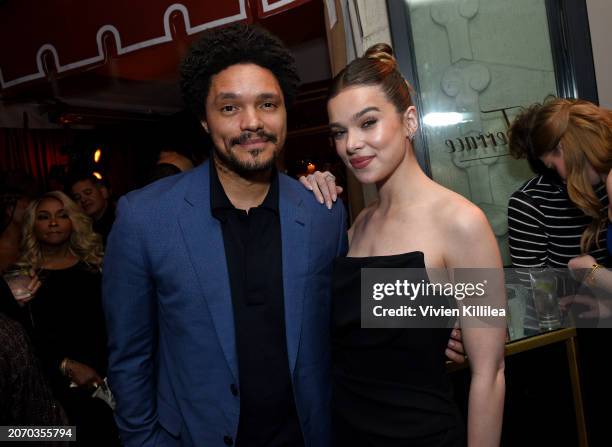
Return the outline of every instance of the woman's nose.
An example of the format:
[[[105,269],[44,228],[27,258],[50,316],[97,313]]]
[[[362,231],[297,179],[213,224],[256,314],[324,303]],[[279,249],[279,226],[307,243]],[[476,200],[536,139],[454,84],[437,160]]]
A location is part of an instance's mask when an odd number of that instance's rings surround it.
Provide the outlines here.
[[[357,132],[352,132],[348,131],[347,134],[347,138],[346,147],[348,152],[352,154],[354,153],[363,147],[363,143],[360,137]]]

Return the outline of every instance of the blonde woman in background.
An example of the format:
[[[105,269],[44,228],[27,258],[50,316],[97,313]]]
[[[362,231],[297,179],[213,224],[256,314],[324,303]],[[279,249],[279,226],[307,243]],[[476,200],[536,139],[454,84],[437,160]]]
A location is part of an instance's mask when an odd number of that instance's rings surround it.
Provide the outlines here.
[[[92,231],[92,222],[68,196],[58,190],[45,194],[30,204],[25,213],[21,255],[18,265],[37,271],[42,284],[36,295],[26,306],[32,325],[32,340],[52,386],[54,393],[65,409],[71,424],[78,426],[78,445],[119,445],[111,409],[101,400],[92,398],[92,393],[101,385],[106,374],[107,362],[106,332],[101,303],[101,267],[103,255],[101,237]]]

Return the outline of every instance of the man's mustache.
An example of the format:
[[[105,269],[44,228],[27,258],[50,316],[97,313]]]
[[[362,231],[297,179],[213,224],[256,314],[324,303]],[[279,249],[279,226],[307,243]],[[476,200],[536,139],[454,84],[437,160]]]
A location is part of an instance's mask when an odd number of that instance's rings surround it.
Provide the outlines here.
[[[278,140],[276,136],[263,130],[259,130],[256,132],[246,131],[241,133],[238,137],[233,137],[230,141],[231,146],[236,145],[244,144],[252,139],[261,139],[267,142],[268,141],[276,144]]]

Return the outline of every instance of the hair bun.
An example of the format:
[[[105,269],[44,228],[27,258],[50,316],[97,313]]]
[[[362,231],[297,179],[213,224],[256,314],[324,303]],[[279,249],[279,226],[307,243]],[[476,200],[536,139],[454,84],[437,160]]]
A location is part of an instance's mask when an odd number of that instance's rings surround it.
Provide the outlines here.
[[[385,63],[390,64],[393,68],[397,68],[397,62],[393,54],[391,46],[385,43],[379,43],[372,46],[367,49],[364,56],[371,59],[375,59]]]

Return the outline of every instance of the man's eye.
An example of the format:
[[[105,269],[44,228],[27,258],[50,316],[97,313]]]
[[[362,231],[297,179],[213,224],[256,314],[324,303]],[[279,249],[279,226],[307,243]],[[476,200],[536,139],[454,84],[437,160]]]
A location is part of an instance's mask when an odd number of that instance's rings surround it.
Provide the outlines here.
[[[226,105],[221,108],[222,113],[223,112],[232,112],[236,109],[235,106],[231,105]]]
[[[262,107],[267,109],[271,109],[276,108],[276,104],[275,104],[271,102],[267,102],[263,104],[262,103]]]

